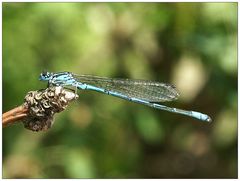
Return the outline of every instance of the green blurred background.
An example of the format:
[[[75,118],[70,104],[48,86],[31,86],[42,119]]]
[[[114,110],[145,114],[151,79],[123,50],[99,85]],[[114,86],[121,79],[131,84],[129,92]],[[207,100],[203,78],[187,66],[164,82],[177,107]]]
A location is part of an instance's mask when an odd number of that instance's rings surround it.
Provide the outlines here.
[[[23,128],[21,123],[3,129],[3,178],[10,178],[237,178],[237,3],[3,3],[3,112],[22,104],[24,97],[28,91],[46,88],[46,83],[38,81],[38,77],[42,70],[47,70],[52,72],[69,71],[80,74],[90,74],[102,76],[156,80],[174,84],[178,89],[181,95],[178,101],[166,103],[167,105],[184,109],[200,111],[209,115],[214,119],[212,123],[201,122],[188,117],[158,110],[94,92],[79,91],[80,99],[69,106],[67,110],[55,116],[55,123],[51,129],[45,132],[32,132]]]

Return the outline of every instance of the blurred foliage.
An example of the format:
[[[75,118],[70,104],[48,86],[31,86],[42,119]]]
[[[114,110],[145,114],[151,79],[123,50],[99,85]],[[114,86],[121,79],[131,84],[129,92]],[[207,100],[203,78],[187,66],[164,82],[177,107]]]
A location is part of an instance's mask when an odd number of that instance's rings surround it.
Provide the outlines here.
[[[181,96],[178,101],[166,104],[172,106],[190,110],[195,110],[211,115],[213,123],[204,123],[188,117],[158,110],[94,92],[79,91],[80,99],[74,103],[65,111],[56,116],[54,125],[49,131],[36,133],[23,128],[22,124],[17,124],[3,129],[3,178],[10,178],[237,178],[237,3],[3,3],[3,112],[21,104],[26,93],[31,90],[35,90],[46,87],[46,83],[38,82],[38,76],[43,69],[54,72],[69,71],[80,74],[90,74],[109,77],[133,78],[155,80],[172,83],[179,89]]]

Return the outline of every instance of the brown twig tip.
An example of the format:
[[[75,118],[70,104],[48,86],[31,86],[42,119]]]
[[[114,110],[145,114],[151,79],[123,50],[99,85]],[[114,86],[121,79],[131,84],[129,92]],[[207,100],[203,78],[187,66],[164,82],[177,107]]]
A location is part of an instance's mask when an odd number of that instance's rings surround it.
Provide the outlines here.
[[[17,107],[3,114],[2,119],[2,123],[3,127],[5,127],[9,125],[17,122],[22,120],[23,119],[27,117],[27,115],[28,109],[26,108],[22,105],[22,106]]]
[[[58,113],[66,109],[70,102],[77,99],[79,96],[71,91],[67,90],[60,86],[56,87],[50,87],[46,89],[42,90],[32,91],[28,92],[24,100],[24,104],[7,112],[3,114],[3,127],[14,123],[19,121],[23,121],[24,127],[33,131],[40,131],[49,129],[52,125],[54,120],[53,118],[55,113]]]

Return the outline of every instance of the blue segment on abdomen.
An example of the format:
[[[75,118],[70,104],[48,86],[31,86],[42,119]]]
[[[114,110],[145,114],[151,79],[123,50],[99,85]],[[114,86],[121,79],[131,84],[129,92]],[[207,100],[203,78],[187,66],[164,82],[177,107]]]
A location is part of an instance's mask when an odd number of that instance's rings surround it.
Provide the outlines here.
[[[131,98],[131,101],[143,104],[150,104],[148,103],[150,102],[146,101],[136,98]]]
[[[201,120],[206,121],[209,119],[209,118],[210,117],[205,114],[200,113],[198,112],[192,111],[192,116],[196,118]]]
[[[89,85],[83,84],[81,85],[77,86],[79,87],[80,86],[81,89],[93,90],[99,92],[107,94],[113,96],[117,97],[130,101],[142,104],[148,105],[149,103],[150,102],[146,101],[136,98],[129,97],[123,94],[117,92],[109,91],[105,89]],[[150,104],[149,106],[151,106]]]
[[[123,94],[122,94],[115,92],[109,91],[105,89],[96,87],[94,86],[89,85],[85,85],[85,88],[83,88],[84,85],[85,84],[81,85],[82,89],[91,90],[92,90],[103,93],[117,97],[125,99],[130,101],[134,101],[133,98],[131,98]]]
[[[92,90],[99,92],[105,93],[104,89],[105,90],[106,89],[96,87],[94,86],[89,85],[85,84],[82,84],[80,85],[81,89]]]

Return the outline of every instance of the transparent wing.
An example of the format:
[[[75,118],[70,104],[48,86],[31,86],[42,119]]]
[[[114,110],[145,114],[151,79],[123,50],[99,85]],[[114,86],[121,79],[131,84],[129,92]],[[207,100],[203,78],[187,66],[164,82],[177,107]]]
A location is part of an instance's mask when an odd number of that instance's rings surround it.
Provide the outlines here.
[[[152,81],[144,80],[122,79],[108,78],[95,76],[87,75],[79,75],[73,74],[73,77],[79,82],[109,91],[127,96],[131,98],[135,98],[150,102],[159,102],[170,101],[174,100],[178,98],[179,94],[174,86],[170,84],[156,82]],[[95,90],[98,91],[98,89]]]

